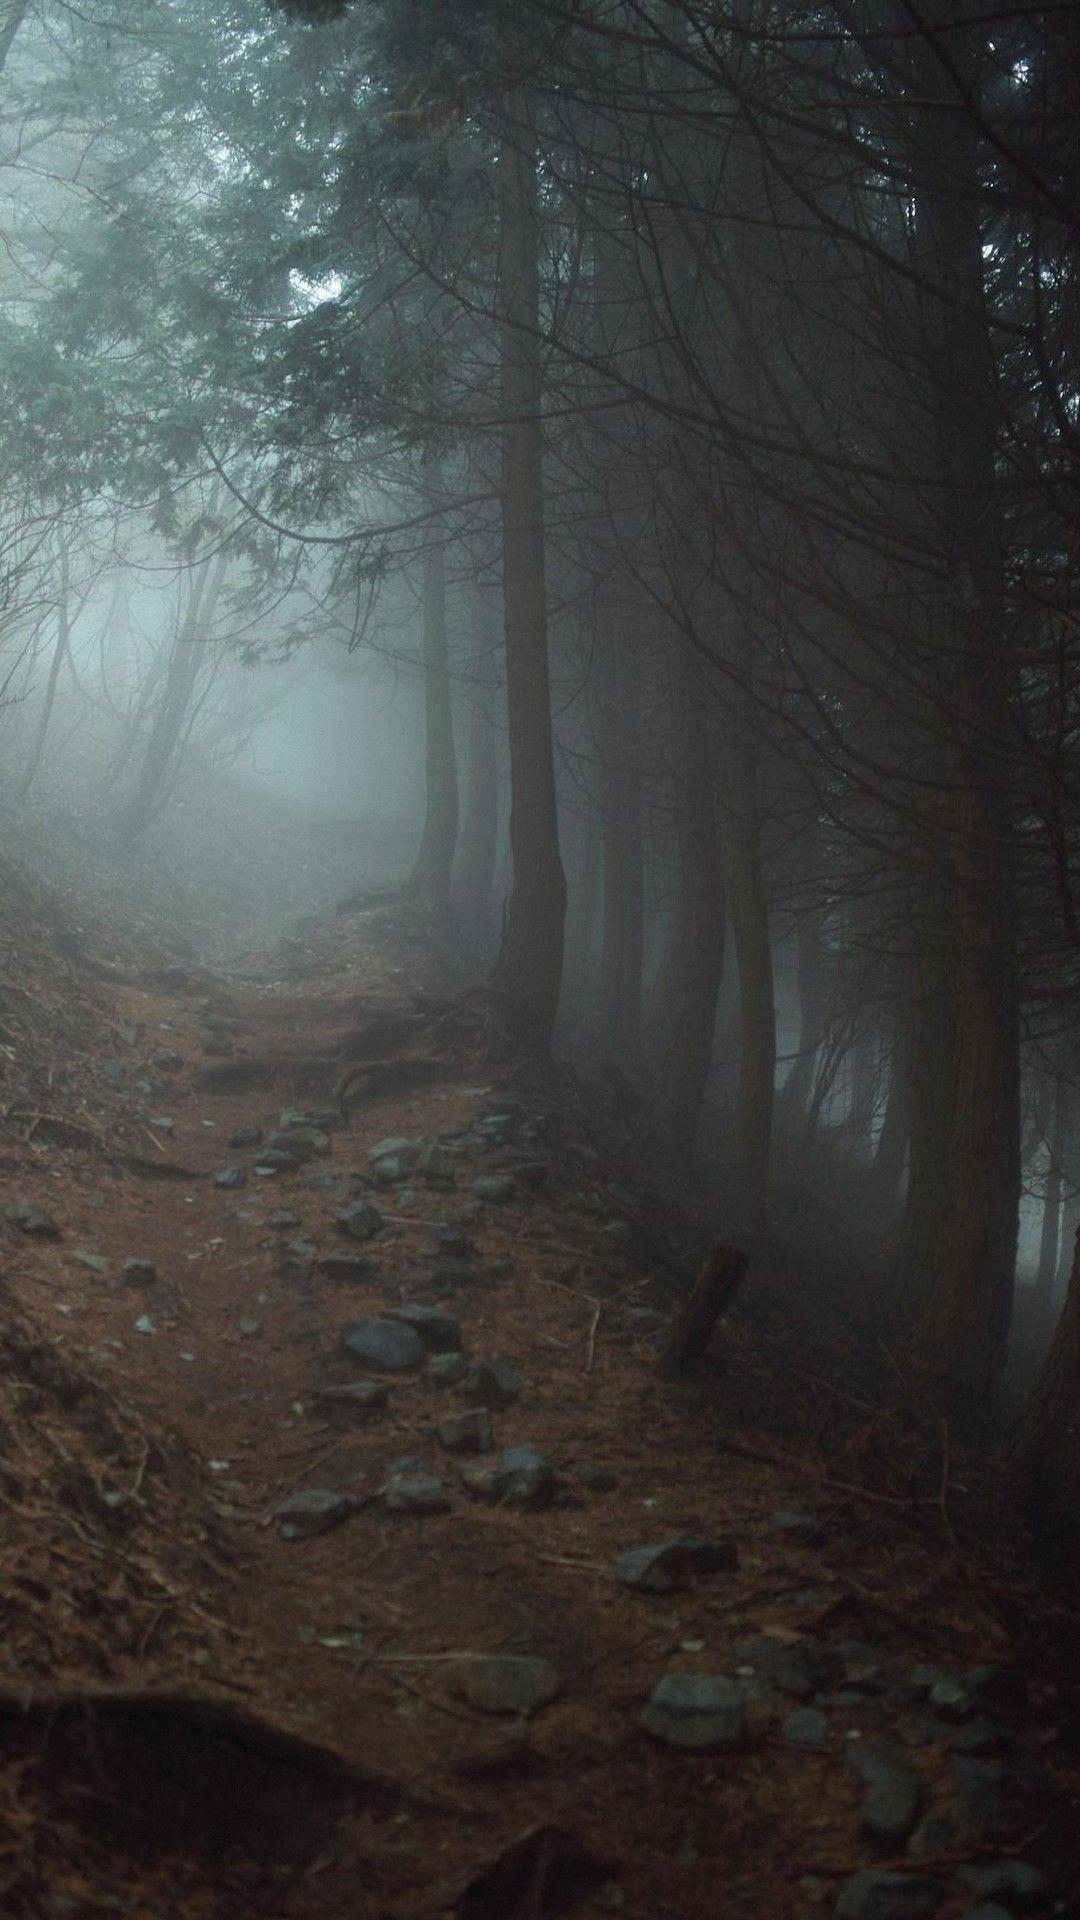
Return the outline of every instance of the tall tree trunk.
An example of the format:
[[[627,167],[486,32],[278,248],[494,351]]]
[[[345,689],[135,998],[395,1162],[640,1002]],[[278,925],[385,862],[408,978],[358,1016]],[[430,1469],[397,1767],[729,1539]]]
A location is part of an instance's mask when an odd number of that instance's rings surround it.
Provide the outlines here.
[[[775,998],[769,915],[761,850],[756,768],[752,743],[752,715],[744,710],[728,715],[724,744],[724,841],[729,885],[731,920],[739,971],[740,993],[739,1059],[735,1113],[734,1185],[731,1198],[732,1230],[739,1244],[754,1248],[765,1228],[775,1092],[776,1041]]]
[[[1045,1315],[1052,1310],[1059,1259],[1059,1237],[1064,1164],[1068,1127],[1068,1089],[1063,1074],[1057,1073],[1053,1085],[1053,1100],[1045,1195],[1041,1228],[1039,1258],[1035,1284],[1036,1302]]]
[[[464,811],[454,874],[454,898],[458,920],[466,934],[484,954],[491,943],[494,881],[498,836],[498,772],[494,708],[495,694],[487,646],[487,611],[480,588],[474,590],[477,655],[469,694],[470,710],[469,757]]]
[[[872,1178],[874,1187],[884,1205],[894,1207],[900,1192],[908,1151],[909,1138],[908,1075],[905,1031],[901,1016],[895,1019],[889,1059],[889,1083],[882,1125],[874,1157]]]
[[[806,906],[799,912],[796,924],[796,976],[799,1013],[799,1041],[797,1057],[781,1090],[780,1105],[785,1125],[791,1132],[806,1124],[808,1104],[814,1085],[817,1056],[824,1028],[828,996],[828,989],[822,933],[822,917],[817,907]]]
[[[162,695],[157,708],[136,785],[122,815],[122,828],[133,837],[148,826],[172,770],[174,757],[181,742],[201,658],[201,644],[208,630],[229,562],[223,554],[216,561],[204,560],[192,581],[187,607],[173,642]]]
[[[57,692],[60,674],[69,649],[70,631],[70,587],[69,554],[66,540],[62,534],[58,537],[59,569],[59,596],[57,606],[57,630],[43,704],[30,757],[22,783],[22,792],[28,792],[40,768]]]
[[[1016,1443],[1016,1457],[1034,1517],[1075,1555],[1080,1519],[1080,1237],[1072,1250],[1072,1265],[1065,1302],[1050,1350],[1023,1415]]]
[[[421,843],[404,892],[443,916],[449,914],[451,871],[458,834],[459,800],[448,658],[445,559],[442,527],[434,522],[429,529],[423,564],[422,616],[425,719],[425,819]]]
[[[682,1153],[693,1150],[712,1053],[718,994],[724,963],[726,915],[724,877],[716,821],[711,758],[702,674],[686,637],[673,626],[667,652],[675,829],[678,865],[677,885],[661,978],[661,1041],[655,1101],[659,1124],[669,1143]]]
[[[506,646],[506,680],[511,782],[510,840],[513,859],[513,884],[504,939],[492,976],[492,989],[502,1004],[512,1032],[542,1050],[549,1045],[557,1011],[562,971],[566,886],[559,849],[548,657],[543,484],[542,375],[539,345],[538,226],[534,156],[515,139],[527,140],[527,118],[520,92],[510,97],[508,118],[512,131],[500,154],[500,239],[499,294],[503,417],[501,495]]]
[[[602,947],[601,952],[601,1032],[604,1051],[632,1080],[640,1075],[642,1063],[642,997],[644,950],[644,899],[642,793],[640,727],[640,661],[636,640],[627,622],[617,622],[619,599],[610,576],[597,589],[597,646],[599,675],[598,724],[601,766],[601,808],[603,843]]]

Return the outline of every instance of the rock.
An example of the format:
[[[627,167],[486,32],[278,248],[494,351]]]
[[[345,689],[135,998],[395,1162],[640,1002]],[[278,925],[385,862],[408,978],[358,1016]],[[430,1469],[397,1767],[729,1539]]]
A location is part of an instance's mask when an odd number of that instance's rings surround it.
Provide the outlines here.
[[[145,1314],[138,1317],[134,1324],[134,1330],[141,1335],[154,1335],[158,1331],[150,1315]]]
[[[237,1189],[247,1185],[247,1176],[244,1168],[238,1165],[230,1165],[217,1172],[214,1176],[214,1184],[219,1187],[227,1189]]]
[[[837,1676],[838,1662],[832,1650],[809,1638],[804,1638],[792,1643],[784,1643],[763,1637],[735,1650],[739,1662],[750,1666],[758,1677],[781,1692],[803,1699],[828,1689]]]
[[[307,1126],[284,1130],[272,1130],[267,1139],[267,1151],[274,1152],[285,1151],[299,1162],[330,1153],[331,1143],[328,1135],[320,1129]]]
[[[121,1274],[124,1284],[131,1287],[149,1287],[156,1283],[158,1276],[155,1264],[146,1258],[129,1257],[122,1262]]]
[[[339,1283],[355,1284],[372,1279],[377,1271],[375,1263],[367,1257],[341,1251],[328,1254],[318,1260],[318,1270],[325,1277]]]
[[[306,1540],[329,1531],[339,1525],[355,1511],[355,1501],[347,1495],[329,1489],[311,1488],[294,1494],[275,1512],[275,1521],[280,1538],[287,1541]]]
[[[432,1145],[424,1149],[417,1164],[417,1171],[429,1189],[448,1190],[456,1184],[456,1171],[452,1157],[443,1147]]]
[[[942,1717],[952,1720],[963,1720],[975,1712],[978,1698],[977,1690],[964,1679],[956,1676],[943,1676],[930,1687],[929,1700],[931,1707]]]
[[[229,1137],[228,1146],[233,1149],[242,1149],[256,1147],[260,1145],[263,1139],[262,1129],[256,1126],[247,1126],[237,1130]]]
[[[493,1174],[480,1176],[473,1182],[472,1193],[477,1200],[488,1203],[504,1203],[512,1197],[515,1189],[515,1182],[512,1176],[508,1175]]]
[[[306,1272],[313,1263],[316,1251],[314,1243],[301,1239],[295,1239],[284,1243],[283,1252],[282,1270],[286,1272]]]
[[[319,1410],[331,1416],[361,1419],[385,1407],[388,1400],[387,1388],[380,1382],[363,1380],[355,1382],[325,1386],[317,1391],[316,1400]]]
[[[441,1445],[450,1453],[477,1453],[489,1451],[495,1445],[490,1412],[483,1408],[473,1408],[439,1419],[436,1430]]]
[[[108,1263],[105,1257],[80,1250],[76,1250],[69,1257],[71,1262],[89,1271],[100,1274],[107,1271]]]
[[[1006,1818],[1002,1790],[1004,1771],[999,1761],[956,1758],[952,1761],[952,1770],[957,1789],[957,1822],[961,1837],[966,1842],[981,1843],[1003,1832]]]
[[[444,1482],[432,1473],[425,1470],[392,1475],[385,1486],[384,1503],[390,1511],[423,1514],[444,1512],[450,1505]]]
[[[300,1217],[292,1209],[282,1209],[269,1216],[268,1225],[277,1230],[287,1230],[296,1228],[301,1225]]]
[[[837,1645],[836,1652],[843,1663],[843,1679],[845,1687],[873,1692],[884,1684],[883,1660],[879,1652],[868,1643],[859,1641],[844,1641]]]
[[[172,1118],[165,1116],[150,1116],[147,1123],[150,1128],[170,1134],[174,1129],[174,1122]]]
[[[860,1823],[864,1831],[884,1840],[905,1839],[914,1826],[922,1796],[921,1781],[906,1758],[875,1742],[849,1742],[846,1752],[847,1764],[867,1790],[860,1811]]]
[[[1012,1914],[1029,1912],[1043,1906],[1048,1900],[1049,1888],[1046,1876],[1038,1868],[1019,1858],[1008,1857],[979,1866],[961,1868],[957,1878],[970,1889],[977,1903],[994,1902]]]
[[[499,1358],[474,1360],[465,1378],[465,1392],[473,1404],[494,1409],[504,1408],[518,1399],[521,1391],[521,1381],[516,1369],[510,1361]]]
[[[36,1204],[25,1200],[19,1200],[5,1207],[4,1212],[5,1219],[20,1228],[23,1233],[34,1237],[54,1239],[61,1237],[61,1230],[57,1222]]]
[[[840,1920],[922,1920],[934,1911],[945,1891],[942,1883],[930,1877],[901,1872],[867,1870],[857,1873],[844,1884],[837,1899],[836,1912]]]
[[[353,1204],[336,1215],[336,1225],[351,1238],[362,1243],[372,1240],[384,1227],[384,1217],[374,1205],[361,1201]]]
[[[311,1191],[327,1191],[336,1189],[347,1183],[350,1178],[357,1178],[357,1176],[350,1176],[342,1169],[329,1167],[325,1167],[310,1175],[305,1181],[306,1188]]]
[[[166,1074],[170,1074],[180,1071],[185,1063],[183,1054],[176,1050],[166,1049],[155,1053],[152,1057],[151,1064],[155,1070]]]
[[[692,1577],[734,1571],[738,1564],[735,1543],[728,1539],[712,1540],[688,1535],[674,1538],[660,1544],[628,1550],[619,1556],[615,1563],[616,1576],[621,1584],[640,1591],[667,1592],[686,1586]]]
[[[1008,1743],[1009,1737],[1005,1729],[997,1722],[984,1715],[980,1715],[958,1727],[952,1736],[952,1746],[956,1753],[973,1756],[981,1756],[997,1751]]]
[[[427,1283],[438,1290],[451,1292],[464,1288],[472,1288],[477,1285],[481,1277],[473,1265],[465,1260],[441,1259],[427,1277]]]
[[[459,1384],[465,1377],[468,1372],[468,1363],[463,1354],[455,1352],[431,1355],[427,1369],[427,1378],[436,1386],[447,1388]]]
[[[498,1499],[504,1504],[531,1508],[549,1505],[556,1488],[556,1476],[552,1463],[536,1449],[526,1444],[505,1449],[500,1456],[496,1469],[498,1476]]]
[[[283,1110],[279,1116],[278,1127],[284,1133],[313,1127],[320,1130],[329,1131],[342,1125],[342,1116],[339,1109],[331,1107],[303,1110],[291,1108]]]
[[[388,1188],[408,1181],[412,1164],[398,1155],[387,1155],[372,1162],[372,1173],[377,1185]]]
[[[471,1706],[483,1712],[527,1715],[550,1702],[559,1690],[560,1678],[556,1668],[548,1660],[523,1656],[477,1656],[461,1663],[455,1676],[457,1690]]]
[[[238,1323],[238,1332],[241,1338],[250,1339],[260,1337],[263,1331],[263,1324],[258,1318],[242,1318]]]
[[[782,1736],[788,1744],[818,1752],[824,1751],[828,1745],[829,1723],[826,1715],[816,1708],[800,1708],[791,1713],[783,1723]]]
[[[383,1139],[370,1149],[368,1157],[372,1164],[384,1159],[392,1158],[401,1160],[409,1166],[414,1166],[419,1158],[422,1144],[408,1136],[393,1136]]]
[[[299,1157],[287,1150],[268,1146],[261,1149],[253,1167],[254,1174],[261,1178],[272,1178],[284,1173],[296,1172],[301,1164]]]
[[[412,1328],[398,1321],[386,1319],[370,1318],[348,1323],[342,1331],[341,1344],[351,1359],[378,1371],[391,1372],[409,1371],[422,1366],[425,1355],[423,1343]]]
[[[666,1675],[654,1687],[640,1718],[641,1726],[655,1738],[675,1748],[704,1751],[732,1750],[742,1746],[745,1735],[745,1705],[742,1691],[734,1681],[722,1677],[688,1673]]]
[[[579,1463],[575,1468],[576,1477],[590,1492],[603,1493],[614,1491],[618,1484],[617,1478],[611,1470],[591,1463]]]
[[[387,1317],[411,1327],[417,1334],[430,1353],[460,1351],[462,1344],[461,1326],[456,1319],[436,1308],[420,1305],[405,1305],[388,1310]]]

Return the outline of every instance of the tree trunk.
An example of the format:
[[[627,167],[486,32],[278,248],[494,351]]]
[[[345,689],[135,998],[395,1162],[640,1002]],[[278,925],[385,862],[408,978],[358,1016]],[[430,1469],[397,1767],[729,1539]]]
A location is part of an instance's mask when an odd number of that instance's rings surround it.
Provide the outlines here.
[[[559,850],[548,658],[542,457],[542,374],[539,347],[538,230],[534,157],[511,134],[500,153],[500,223],[499,301],[502,342],[502,516],[507,700],[511,782],[510,838],[513,860],[513,881],[505,935],[492,977],[492,989],[502,1004],[510,1030],[530,1045],[547,1049],[556,1019],[562,971],[566,886]],[[519,94],[510,99],[508,121],[524,137],[527,117]]]
[[[57,633],[44,698],[33,747],[21,787],[23,793],[28,792],[40,768],[57,692],[60,674],[69,649],[70,629],[70,592],[69,555],[66,541],[62,534],[58,540],[59,562],[59,595],[57,607]]]
[[[601,1036],[605,1053],[633,1080],[640,1077],[642,1065],[642,990],[644,955],[644,898],[642,796],[640,729],[640,665],[637,645],[626,623],[617,623],[611,577],[598,589],[597,628],[603,865],[601,976]]]
[[[214,562],[204,561],[192,582],[187,608],[172,645],[162,696],[157,708],[136,786],[122,816],[122,827],[132,837],[143,831],[153,816],[158,798],[166,785],[181,738],[202,655],[201,648],[229,562],[223,554]]]
[[[484,646],[485,622],[478,589],[477,594],[477,641],[480,650],[470,691],[470,733],[466,796],[454,878],[454,894],[457,916],[466,935],[481,953],[488,953],[492,934],[493,893],[498,837],[498,775],[494,707],[495,696],[489,660]]]
[[[437,523],[430,526],[424,555],[422,613],[425,713],[425,825],[414,865],[405,888],[405,893],[444,917],[449,914],[451,871],[458,834],[459,801],[448,660],[445,561],[442,528]]]
[[[1080,1237],[1072,1251],[1072,1266],[1065,1302],[1049,1352],[1024,1413],[1016,1443],[1016,1461],[1027,1489],[1029,1512],[1061,1543],[1067,1542],[1074,1555],[1080,1514]]]
[[[800,1022],[798,1054],[780,1093],[779,1102],[785,1126],[794,1133],[808,1118],[808,1107],[815,1080],[815,1068],[825,1022],[828,993],[822,932],[821,914],[816,907],[805,907],[799,913],[796,925],[796,972]]]
[[[734,1177],[731,1206],[734,1236],[753,1251],[765,1228],[775,1091],[776,1033],[772,947],[760,841],[755,762],[749,735],[752,719],[747,712],[737,712],[725,727],[724,832],[733,931],[740,981],[739,1067],[736,1091]]]
[[[1052,1310],[1059,1258],[1059,1236],[1063,1179],[1063,1165],[1068,1133],[1068,1108],[1067,1085],[1063,1075],[1059,1073],[1054,1078],[1052,1119],[1048,1148],[1048,1162],[1035,1291],[1036,1305],[1045,1317]]]
[[[907,1158],[909,1138],[908,1110],[908,1073],[904,1032],[901,1018],[895,1021],[889,1065],[890,1078],[882,1125],[874,1157],[872,1178],[874,1186],[884,1205],[894,1206],[900,1192]]]

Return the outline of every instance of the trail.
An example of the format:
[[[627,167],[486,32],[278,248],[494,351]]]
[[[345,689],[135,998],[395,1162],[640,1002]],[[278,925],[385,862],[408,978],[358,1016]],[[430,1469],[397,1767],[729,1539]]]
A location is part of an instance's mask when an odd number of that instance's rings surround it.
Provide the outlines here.
[[[98,1623],[100,1683],[223,1703],[328,1750],[373,1787],[353,1795],[260,1757],[212,1777],[193,1761],[180,1797],[212,1800],[230,1864],[208,1864],[205,1814],[125,1861],[122,1819],[64,1854],[55,1912],[104,1912],[102,1886],[122,1887],[125,1911],[193,1913],[412,1917],[449,1910],[487,1920],[559,1910],[686,1919],[841,1912],[860,1920],[962,1912],[992,1894],[1007,1910],[1037,1909],[1068,1882],[1050,1839],[1075,1819],[1075,1763],[1058,1744],[1063,1706],[1018,1658],[1002,1608],[950,1534],[946,1476],[937,1513],[831,1476],[820,1455],[726,1423],[722,1382],[662,1385],[654,1369],[660,1318],[626,1224],[640,1198],[554,1084],[493,1051],[481,1004],[451,1007],[418,996],[419,964],[392,912],[373,910],[320,928],[231,976],[180,969],[98,985],[119,1046],[76,1094],[32,1102],[4,1171],[4,1197],[32,1201],[56,1219],[59,1238],[7,1228],[12,1298],[47,1327],[55,1346],[182,1448],[183,1472],[148,1441],[133,1493],[172,1473],[200,1568],[181,1567],[132,1640],[111,1644],[108,1614]],[[372,1320],[420,1344],[399,1372],[360,1362],[342,1345],[347,1328]],[[287,1502],[315,1492],[328,1530],[290,1540]],[[105,1541],[91,1572],[104,1593],[127,1577]],[[460,1890],[519,1835],[532,1835],[491,1880]],[[45,1769],[48,1795],[82,1762],[59,1755]],[[153,1519],[148,1551],[166,1553],[165,1512]],[[70,1891],[74,1860],[91,1889],[84,1910]],[[656,1563],[623,1555],[682,1540]]]

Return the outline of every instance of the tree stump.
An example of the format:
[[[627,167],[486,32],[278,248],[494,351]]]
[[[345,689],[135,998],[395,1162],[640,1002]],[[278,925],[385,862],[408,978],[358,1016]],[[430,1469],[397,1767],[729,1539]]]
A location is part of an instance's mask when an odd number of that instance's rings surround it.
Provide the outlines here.
[[[749,1254],[744,1250],[720,1243],[713,1248],[676,1317],[659,1359],[659,1371],[662,1377],[673,1378],[683,1373],[691,1362],[705,1353],[717,1322],[734,1298],[749,1263]]]

